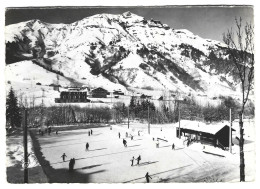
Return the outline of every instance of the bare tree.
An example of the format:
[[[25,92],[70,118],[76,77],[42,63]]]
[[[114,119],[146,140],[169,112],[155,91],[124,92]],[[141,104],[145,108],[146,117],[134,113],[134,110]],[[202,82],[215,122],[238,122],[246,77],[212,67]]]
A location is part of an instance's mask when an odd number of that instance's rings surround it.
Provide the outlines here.
[[[234,64],[241,83],[242,95],[242,101],[239,116],[240,140],[239,138],[240,156],[240,181],[243,182],[245,181],[245,173],[244,150],[244,140],[243,115],[246,104],[248,100],[250,91],[253,89],[254,83],[254,62],[255,64],[254,55],[254,26],[250,23],[246,23],[245,26],[242,26],[242,18],[239,19],[235,18],[236,24],[236,31],[234,35],[232,28],[223,34],[223,41],[227,44],[228,48],[228,52],[230,56],[230,59]]]

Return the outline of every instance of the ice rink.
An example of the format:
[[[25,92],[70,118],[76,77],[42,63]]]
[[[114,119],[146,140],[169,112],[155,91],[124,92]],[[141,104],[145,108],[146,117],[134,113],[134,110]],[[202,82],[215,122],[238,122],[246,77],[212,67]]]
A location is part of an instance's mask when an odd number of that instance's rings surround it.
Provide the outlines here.
[[[204,153],[201,149],[202,145],[195,143],[187,147],[180,140],[176,138],[176,130],[174,125],[165,126],[162,130],[160,126],[153,125],[150,130],[150,134],[148,134],[147,124],[136,125],[132,124],[129,129],[124,125],[112,125],[112,131],[110,127],[93,128],[93,135],[88,135],[89,129],[62,131],[57,135],[54,132],[49,135],[45,134],[44,136],[36,135],[40,145],[40,150],[43,154],[44,159],[40,161],[44,171],[51,183],[146,183],[145,175],[148,171],[152,178],[149,182],[232,182],[239,181],[239,155],[225,152],[225,157],[222,157]],[[75,167],[73,172],[69,172],[69,161],[72,157],[76,159]],[[246,167],[246,179],[252,179],[254,174],[251,167]],[[134,166],[131,166],[131,159],[134,155],[136,159],[140,154],[141,160],[139,165],[134,160]],[[156,140],[158,137],[166,141],[159,140],[159,148],[156,148]],[[61,157],[64,152],[67,156],[64,163]],[[123,144],[123,137],[127,142],[127,148]],[[89,151],[85,148],[87,141],[89,144]],[[172,150],[172,143],[175,143],[175,150]],[[132,141],[129,134],[134,136]],[[245,156],[247,166],[247,153]],[[120,131],[121,137],[117,136]],[[129,137],[125,137],[127,132]],[[138,130],[140,135],[138,137]]]

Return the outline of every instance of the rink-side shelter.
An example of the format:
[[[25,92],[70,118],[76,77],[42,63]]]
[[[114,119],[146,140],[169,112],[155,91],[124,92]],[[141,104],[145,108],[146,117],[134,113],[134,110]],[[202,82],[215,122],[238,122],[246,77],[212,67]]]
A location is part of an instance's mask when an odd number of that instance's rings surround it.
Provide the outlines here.
[[[188,122],[181,125],[180,129],[181,137],[184,137],[193,141],[209,144],[220,147],[224,149],[228,148],[229,146],[230,130],[230,126],[227,124],[223,123],[209,124],[194,122]],[[177,138],[179,135],[179,129],[177,126],[176,130]],[[236,131],[233,129],[232,127],[232,131]]]

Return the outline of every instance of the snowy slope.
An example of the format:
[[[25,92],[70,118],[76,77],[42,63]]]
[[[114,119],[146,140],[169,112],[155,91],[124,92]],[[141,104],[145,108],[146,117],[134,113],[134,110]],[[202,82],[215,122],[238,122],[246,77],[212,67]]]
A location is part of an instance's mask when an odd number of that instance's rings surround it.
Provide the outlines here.
[[[236,95],[239,90],[237,81],[233,78],[232,73],[218,68],[215,62],[213,68],[211,65],[213,51],[216,58],[226,61],[229,65],[226,54],[225,45],[217,41],[202,38],[185,29],[175,30],[157,20],[147,20],[130,12],[126,12],[121,15],[103,14],[95,15],[70,24],[50,24],[42,22],[39,20],[34,20],[6,26],[5,30],[7,55],[7,63],[6,76],[7,80],[13,80],[27,82],[14,74],[26,75],[23,70],[29,68],[36,71],[31,72],[29,76],[38,80],[42,83],[49,83],[54,82],[70,86],[73,85],[83,85],[91,88],[102,87],[110,91],[117,89],[126,90],[130,87],[142,89],[147,88],[157,90],[177,92],[186,95],[191,94],[195,95],[200,94],[207,95],[210,97]],[[23,60],[32,60],[43,66],[40,68],[52,71],[39,74],[38,69],[35,63],[32,68],[28,63],[25,64]],[[56,80],[55,72],[64,75],[63,80]],[[20,68],[14,70],[14,66],[22,64]]]

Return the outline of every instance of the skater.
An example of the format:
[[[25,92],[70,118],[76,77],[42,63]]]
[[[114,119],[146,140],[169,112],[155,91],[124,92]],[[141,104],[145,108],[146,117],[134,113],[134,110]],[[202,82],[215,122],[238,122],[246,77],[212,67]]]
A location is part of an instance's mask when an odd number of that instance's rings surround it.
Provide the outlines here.
[[[162,132],[162,128],[161,126],[161,130]]]
[[[72,158],[72,169],[74,169],[75,163],[75,158]]]
[[[131,140],[133,140],[133,136],[131,134]]]
[[[127,146],[127,142],[124,138],[123,140],[123,144],[126,148]]]
[[[126,131],[126,139],[128,137],[128,133]]]
[[[149,178],[152,179],[149,174],[148,171],[145,176],[147,182],[148,184],[150,180],[149,179]]]
[[[137,164],[138,166],[141,159],[141,157],[140,154],[136,160],[137,160]]]
[[[86,143],[86,150],[89,150],[89,143]]]
[[[74,160],[70,159],[69,164],[69,171],[72,171],[73,169],[73,161]]]
[[[90,131],[88,131],[88,136],[90,136]]]
[[[190,144],[190,140],[188,138],[187,143],[187,148]]]
[[[175,150],[175,144],[173,142],[172,146],[172,150]]]
[[[58,130],[56,130],[56,135],[58,135]]]
[[[135,159],[134,156],[133,157],[130,161],[131,161],[131,166],[133,166],[134,160]]]
[[[140,131],[138,131],[138,136],[140,136]]]
[[[92,128],[90,132],[91,132],[91,136],[93,133]]]
[[[156,144],[156,148],[159,148],[159,141],[157,140]]]
[[[120,140],[120,131],[118,134]]]
[[[65,161],[65,157],[67,157],[65,153],[64,152],[62,156],[61,156],[63,160],[64,163]]]

